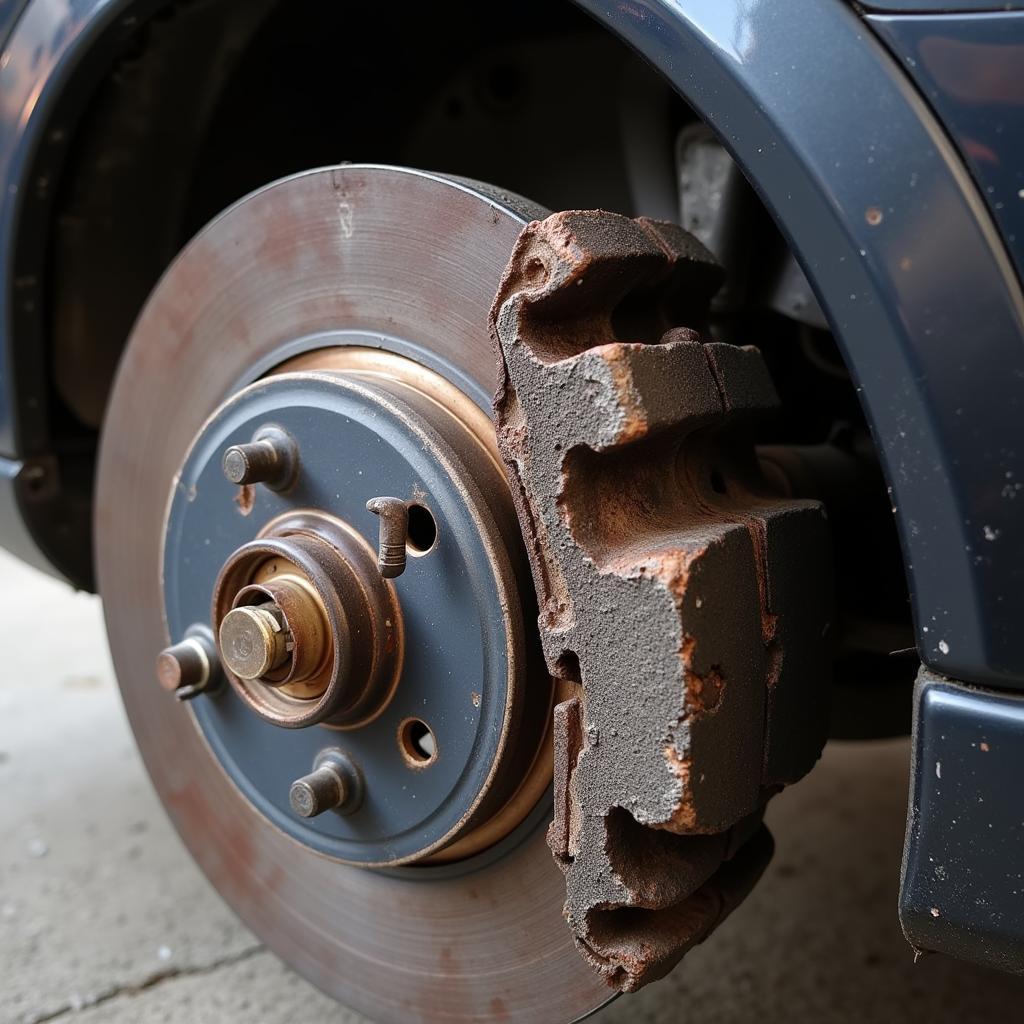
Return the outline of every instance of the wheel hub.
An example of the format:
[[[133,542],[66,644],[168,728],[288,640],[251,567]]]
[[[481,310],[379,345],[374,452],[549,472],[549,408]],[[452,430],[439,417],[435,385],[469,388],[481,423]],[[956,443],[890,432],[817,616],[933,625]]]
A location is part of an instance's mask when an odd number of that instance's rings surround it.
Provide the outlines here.
[[[492,430],[483,412],[446,379],[406,358],[354,347],[312,352],[231,396],[201,428],[174,482],[167,516],[163,565],[165,615],[172,644],[209,623],[229,686],[211,691],[192,707],[199,727],[224,768],[263,815],[302,843],[345,862],[384,867],[421,860],[459,841],[458,857],[490,845],[519,822],[511,811],[488,829],[536,762],[552,700],[536,644],[528,641],[521,612],[531,590],[507,486],[497,463]],[[315,815],[294,813],[290,784],[307,773],[327,749],[340,750],[361,775],[365,795],[359,806]],[[399,540],[408,565],[397,579],[384,579],[384,570],[403,560],[388,537],[387,508],[398,508],[430,525]],[[548,779],[534,780],[534,801]],[[530,809],[519,801],[519,819]]]

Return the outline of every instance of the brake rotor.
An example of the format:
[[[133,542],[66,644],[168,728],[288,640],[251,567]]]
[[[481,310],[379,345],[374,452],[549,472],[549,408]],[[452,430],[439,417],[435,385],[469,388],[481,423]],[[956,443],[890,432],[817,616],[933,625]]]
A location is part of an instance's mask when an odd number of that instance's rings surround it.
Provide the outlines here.
[[[235,911],[272,950],[321,989],[377,1020],[575,1020],[608,1001],[610,990],[577,953],[562,917],[564,883],[543,838],[550,815],[550,744],[536,724],[550,718],[551,684],[526,627],[533,617],[522,548],[487,417],[497,374],[486,321],[508,257],[524,224],[543,213],[523,201],[480,186],[408,170],[353,165],[298,175],[254,193],[221,216],[188,246],[160,282],[134,328],[109,405],[97,483],[97,566],[111,648],[130,721],[155,787],[194,858]],[[163,647],[183,643],[203,661],[218,630],[235,644],[227,681],[179,707],[154,682],[154,658]],[[406,579],[390,579],[385,563],[402,557],[381,533],[380,564],[374,566],[378,521],[366,501],[398,492],[400,507],[429,509],[438,545],[411,549]],[[356,766],[338,790],[339,810],[308,818],[288,807],[288,784],[299,772]],[[295,447],[296,475],[236,486],[222,457],[228,450],[258,457],[272,440]],[[422,764],[409,764],[409,724],[424,718],[434,730]],[[252,635],[268,645],[253,656]]]

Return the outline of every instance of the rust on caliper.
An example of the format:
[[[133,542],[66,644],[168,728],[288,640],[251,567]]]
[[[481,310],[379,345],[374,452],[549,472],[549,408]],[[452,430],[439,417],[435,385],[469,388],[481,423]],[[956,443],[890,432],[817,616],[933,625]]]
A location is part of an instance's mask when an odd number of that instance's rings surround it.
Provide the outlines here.
[[[817,502],[787,498],[761,473],[752,430],[778,400],[759,352],[706,340],[707,305],[721,282],[721,271],[704,247],[675,225],[599,212],[564,212],[527,226],[520,235],[492,309],[491,326],[501,359],[494,415],[535,577],[546,661],[554,676],[579,683],[576,695],[555,709],[555,809],[548,842],[567,879],[565,914],[581,953],[617,988],[629,992],[663,975],[746,895],[770,857],[772,843],[760,820],[767,797],[807,772],[820,754],[826,731],[831,601],[830,550],[824,511]]]

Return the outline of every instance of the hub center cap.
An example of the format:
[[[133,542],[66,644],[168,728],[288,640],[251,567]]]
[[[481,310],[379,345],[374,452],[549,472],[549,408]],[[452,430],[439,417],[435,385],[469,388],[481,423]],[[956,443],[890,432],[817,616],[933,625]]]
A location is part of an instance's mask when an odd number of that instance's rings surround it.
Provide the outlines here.
[[[395,587],[382,580],[367,541],[351,526],[323,512],[287,512],[262,526],[257,538],[242,545],[228,558],[215,583],[212,616],[225,673],[241,698],[252,710],[275,725],[295,728],[320,723],[350,727],[364,723],[380,712],[393,694],[401,667],[402,615]]]

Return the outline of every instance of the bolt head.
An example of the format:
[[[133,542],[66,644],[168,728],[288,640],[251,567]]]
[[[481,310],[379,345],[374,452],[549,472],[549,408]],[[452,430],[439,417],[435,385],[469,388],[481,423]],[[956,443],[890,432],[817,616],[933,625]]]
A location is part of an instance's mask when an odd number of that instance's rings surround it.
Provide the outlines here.
[[[317,812],[317,802],[315,793],[309,783],[302,781],[297,781],[292,784],[289,795],[290,804],[295,813],[306,818],[315,816]]]
[[[304,818],[313,817],[338,807],[345,801],[347,794],[345,783],[333,766],[325,763],[308,775],[293,782],[289,792],[289,802],[294,812]]]
[[[158,656],[156,662],[156,672],[158,681],[161,687],[170,692],[177,690],[184,683],[181,663],[172,651],[168,649],[161,652]]]
[[[222,455],[222,470],[228,481],[237,485],[263,483],[272,489],[285,490],[293,482],[298,469],[298,456],[294,440],[284,431],[275,426],[265,426],[258,430],[252,442],[230,446]]]
[[[217,666],[216,655],[212,643],[212,637],[208,640],[203,636],[190,635],[191,630],[182,641],[161,651],[157,657],[155,665],[157,679],[162,688],[181,697],[188,691],[189,696],[199,694],[209,685]]]
[[[249,462],[243,450],[238,445],[228,449],[225,453],[222,461],[223,471],[229,482],[236,484],[242,484],[246,482],[249,471]]]

